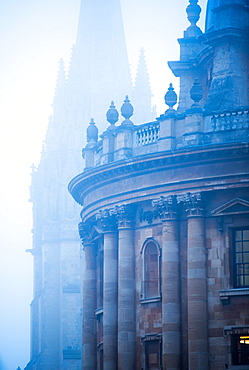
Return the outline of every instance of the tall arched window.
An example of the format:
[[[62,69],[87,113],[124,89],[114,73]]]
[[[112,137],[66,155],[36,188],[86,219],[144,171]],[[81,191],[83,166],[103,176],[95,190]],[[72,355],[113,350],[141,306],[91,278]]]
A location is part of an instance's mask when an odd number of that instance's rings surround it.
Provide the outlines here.
[[[144,244],[141,252],[142,254],[142,278],[143,280],[141,296],[144,299],[156,298],[160,297],[160,249],[157,243],[152,239],[148,239]]]

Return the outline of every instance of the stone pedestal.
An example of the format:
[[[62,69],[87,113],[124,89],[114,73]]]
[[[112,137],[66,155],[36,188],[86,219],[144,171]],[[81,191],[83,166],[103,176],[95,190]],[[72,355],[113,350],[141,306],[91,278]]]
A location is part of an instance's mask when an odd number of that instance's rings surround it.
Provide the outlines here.
[[[118,370],[130,370],[136,368],[136,331],[135,308],[135,254],[132,215],[127,208],[121,206],[117,214],[119,234],[118,238],[119,264],[118,284],[119,288],[118,293]],[[123,208],[124,214],[122,211]]]

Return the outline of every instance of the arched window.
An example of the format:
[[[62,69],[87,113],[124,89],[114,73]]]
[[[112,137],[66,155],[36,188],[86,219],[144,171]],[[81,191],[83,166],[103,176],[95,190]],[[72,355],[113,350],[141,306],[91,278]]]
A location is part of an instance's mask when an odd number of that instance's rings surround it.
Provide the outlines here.
[[[142,254],[142,290],[141,295],[142,299],[159,298],[160,296],[160,249],[157,243],[152,239],[148,239],[144,244],[141,252]]]

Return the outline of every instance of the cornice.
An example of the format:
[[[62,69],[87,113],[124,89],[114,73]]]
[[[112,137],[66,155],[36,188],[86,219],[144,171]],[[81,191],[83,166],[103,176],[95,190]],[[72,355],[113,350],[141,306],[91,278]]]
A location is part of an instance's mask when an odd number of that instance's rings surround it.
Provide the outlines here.
[[[82,206],[84,198],[87,194],[95,189],[108,183],[113,182],[148,173],[156,172],[160,170],[166,169],[183,167],[196,164],[204,164],[239,159],[237,158],[249,157],[249,145],[246,143],[231,143],[229,144],[224,144],[210,145],[192,148],[182,149],[174,151],[167,151],[145,155],[121,161],[114,162],[110,164],[97,167],[86,172],[84,172],[72,179],[68,186],[69,191],[77,203],[78,202]]]

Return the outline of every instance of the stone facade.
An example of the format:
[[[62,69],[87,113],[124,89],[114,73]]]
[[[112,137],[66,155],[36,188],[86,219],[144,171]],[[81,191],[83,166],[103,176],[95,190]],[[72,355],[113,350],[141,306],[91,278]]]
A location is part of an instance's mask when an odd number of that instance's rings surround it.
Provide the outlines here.
[[[53,105],[53,114],[50,118],[46,137],[39,165],[32,171],[31,200],[33,207],[33,247],[30,251],[34,257],[34,296],[31,305],[31,355],[27,370],[81,370],[82,354],[82,308],[84,312],[84,325],[92,325],[88,322],[87,309],[91,312],[91,306],[87,304],[92,293],[91,285],[96,284],[92,272],[94,265],[91,261],[91,255],[95,253],[90,244],[84,245],[84,255],[88,255],[89,264],[84,261],[84,270],[89,272],[82,275],[82,249],[78,233],[79,207],[73,200],[67,190],[67,185],[70,179],[82,170],[82,146],[84,142],[84,126],[93,116],[98,120],[106,106],[113,98],[117,104],[122,102],[124,94],[131,94],[131,80],[123,30],[120,1],[116,0],[105,2],[83,0],[81,7],[77,39],[73,52],[68,77],[65,72],[62,60],[60,64]],[[92,343],[85,352],[89,352],[87,361],[94,367],[90,353],[96,350]],[[84,331],[84,343],[91,342],[95,332],[86,335]],[[89,290],[82,291],[82,278],[89,282]],[[115,55],[115,59],[110,57],[110,49]],[[88,39],[94,40],[94,46]],[[88,320],[94,320],[91,315]]]
[[[249,211],[248,92],[248,25],[248,4],[246,0],[208,2],[207,26],[204,34],[197,25],[200,12],[197,0],[190,0],[187,12],[190,25],[180,40],[180,61],[168,63],[174,74],[180,77],[180,93],[178,109],[173,109],[178,99],[171,84],[164,98],[169,108],[157,120],[140,125],[132,124],[132,105],[126,98],[122,111],[124,121],[116,125],[117,111],[112,105],[106,117],[110,124],[98,142],[95,129],[88,132],[88,143],[84,150],[86,162],[85,170],[69,182],[69,190],[74,199],[82,206],[80,234],[84,247],[83,296],[83,350],[82,369],[127,370],[135,369],[200,370],[247,369],[249,364]]]

